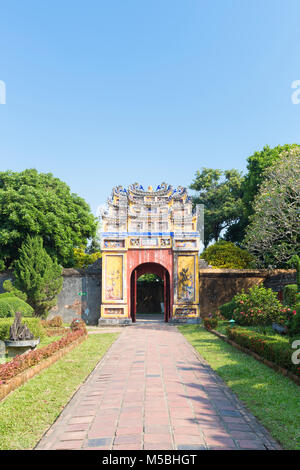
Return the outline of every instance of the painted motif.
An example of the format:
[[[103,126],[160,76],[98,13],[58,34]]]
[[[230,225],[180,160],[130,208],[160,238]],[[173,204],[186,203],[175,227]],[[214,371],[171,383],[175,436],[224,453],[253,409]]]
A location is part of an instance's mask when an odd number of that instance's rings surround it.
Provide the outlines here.
[[[125,241],[123,240],[104,240],[104,247],[107,248],[124,248],[125,245]]]
[[[121,300],[123,297],[123,260],[122,256],[106,256],[106,283],[105,296],[107,300]]]
[[[189,302],[193,301],[194,297],[194,257],[190,256],[179,256],[178,259],[178,300],[182,302]]]

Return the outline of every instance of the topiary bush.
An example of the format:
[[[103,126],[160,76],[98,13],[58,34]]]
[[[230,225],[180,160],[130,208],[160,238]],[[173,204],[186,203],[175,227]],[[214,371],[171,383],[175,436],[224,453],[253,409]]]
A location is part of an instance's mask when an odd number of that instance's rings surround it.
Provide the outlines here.
[[[277,322],[282,323],[282,311],[283,307],[277,298],[277,293],[265,287],[255,286],[249,289],[248,293],[243,292],[236,295],[233,299],[236,303],[236,306],[233,312],[232,318],[240,325],[269,325],[273,322]]]
[[[294,311],[294,315],[292,321],[291,320],[290,333],[292,335],[296,335],[300,334],[300,292],[296,297],[296,310]]]
[[[63,323],[63,320],[61,316],[57,315],[50,319],[46,321],[48,327],[59,328],[57,327],[62,327]]]
[[[0,298],[0,318],[14,317],[14,311],[11,305],[3,299],[2,301]]]
[[[233,243],[221,240],[208,247],[202,252],[201,256],[207,263],[216,268],[239,269],[244,269],[253,267],[254,257],[249,253],[247,251],[240,248]]]
[[[5,294],[0,294],[0,301],[2,305],[6,304],[10,306],[12,311],[12,315],[8,314],[9,315],[2,315],[2,318],[7,317],[14,316],[17,311],[21,312],[22,316],[25,317],[32,317],[34,313],[34,312],[33,308],[28,304],[26,302],[10,293],[3,293]],[[5,311],[9,312],[11,310],[7,308],[9,307],[2,307],[4,312]]]
[[[285,305],[290,307],[295,306],[296,302],[296,296],[298,292],[298,288],[297,284],[288,284],[290,285],[285,285],[283,291],[283,302]]]
[[[232,319],[234,310],[237,306],[236,302],[233,300],[231,300],[231,301],[224,304],[219,307],[220,314],[224,317],[224,318],[229,320]]]
[[[35,338],[39,338],[41,339],[45,337],[46,335],[46,331],[43,326],[40,319],[38,318],[22,318],[22,323],[27,325],[30,331],[31,331]],[[9,338],[9,330],[14,320],[14,317],[10,318],[0,318],[0,340],[4,341],[5,340]]]
[[[299,376],[300,376],[300,370],[299,365],[293,363],[291,359],[292,351],[291,344],[282,337],[275,335],[270,336],[258,333],[258,332],[244,328],[235,327],[233,328],[227,328],[226,332],[229,339],[250,350],[256,353],[260,356],[268,360],[273,362],[282,367],[288,369]]]
[[[13,284],[11,280],[5,280],[3,283],[3,288],[7,291],[5,294],[6,296],[10,296],[11,295],[17,297],[26,302],[27,300],[27,294],[16,288]]]
[[[218,319],[215,317],[205,317],[204,319],[203,317],[203,321],[204,327],[208,330],[215,329],[218,325]]]

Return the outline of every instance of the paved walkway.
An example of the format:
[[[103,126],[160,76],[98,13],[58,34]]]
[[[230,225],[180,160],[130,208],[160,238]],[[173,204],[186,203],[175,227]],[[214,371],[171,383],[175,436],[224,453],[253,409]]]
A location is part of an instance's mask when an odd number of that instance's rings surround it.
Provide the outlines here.
[[[266,431],[236,398],[222,381],[196,353],[174,326],[155,321],[149,322],[141,321],[132,326],[124,328],[120,336],[96,368],[67,405],[60,416],[40,442],[36,449],[97,449],[108,450],[143,449],[168,450],[173,449],[186,450],[225,449],[274,449],[279,448]]]

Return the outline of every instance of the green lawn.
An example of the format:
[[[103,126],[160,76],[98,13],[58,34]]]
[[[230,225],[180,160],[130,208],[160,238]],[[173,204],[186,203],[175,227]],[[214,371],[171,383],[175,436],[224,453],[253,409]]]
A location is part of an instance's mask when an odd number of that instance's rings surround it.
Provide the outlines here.
[[[0,450],[27,449],[32,449],[55,420],[78,387],[82,383],[111,345],[119,334],[94,334],[77,347],[51,366],[43,371],[12,393],[0,403]]]
[[[256,360],[250,356],[239,351],[203,328],[195,325],[187,325],[178,327],[192,345],[236,394],[239,398],[269,431],[272,436],[281,443],[285,449],[294,450],[300,450],[300,388],[295,383]]]

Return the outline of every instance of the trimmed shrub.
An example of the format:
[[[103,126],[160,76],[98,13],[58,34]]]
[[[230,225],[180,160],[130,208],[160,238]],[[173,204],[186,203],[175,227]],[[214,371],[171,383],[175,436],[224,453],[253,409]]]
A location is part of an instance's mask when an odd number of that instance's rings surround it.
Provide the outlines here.
[[[299,376],[300,374],[300,370],[299,365],[293,363],[291,359],[292,354],[294,351],[289,343],[284,339],[277,335],[271,336],[260,334],[254,331],[243,328],[233,327],[226,330],[228,338],[242,346],[256,353],[261,357],[273,362],[280,366],[289,370]]]
[[[200,257],[206,261],[209,264],[216,268],[239,269],[244,269],[252,267],[254,262],[254,257],[248,252],[240,248],[233,243],[221,240],[206,248],[202,253]]]
[[[290,333],[291,335],[295,335],[300,334],[300,294],[297,294],[296,299],[296,308],[292,321],[291,320]]]
[[[290,307],[295,306],[296,302],[296,296],[298,292],[298,288],[297,284],[290,284],[285,286],[283,290],[283,300],[284,304]]]
[[[43,326],[39,318],[22,318],[22,323],[27,325],[27,326],[34,336],[35,338],[39,338],[41,339],[45,337],[46,335],[46,331]],[[0,321],[0,340],[4,341],[8,339],[9,337],[9,330],[14,320],[14,318],[1,318]]]
[[[62,317],[58,315],[56,316],[55,316],[51,319],[46,322],[48,327],[56,328],[61,327],[62,327],[63,323]]]
[[[55,305],[57,301],[57,296],[61,289],[63,284],[62,267],[58,265],[56,261],[53,261],[44,248],[42,238],[37,236],[33,237],[27,236],[26,241],[22,243],[19,253],[19,257],[15,264],[15,272],[14,270],[15,281],[14,286],[27,294],[28,298],[28,302],[34,309],[36,315],[45,317],[49,311],[51,307]]]
[[[0,301],[2,304],[4,303],[8,304],[11,308],[14,316],[17,311],[21,312],[22,316],[25,317],[32,317],[34,313],[34,311],[32,307],[28,304],[26,302],[10,293],[3,293],[5,294],[0,294]],[[12,315],[8,315],[6,316],[10,316]]]
[[[37,364],[44,359],[50,357],[56,352],[70,344],[76,340],[81,336],[86,335],[86,331],[82,329],[78,329],[78,330],[70,332],[59,340],[53,342],[42,348],[30,351],[25,354],[19,355],[15,357],[9,362],[5,364],[0,365],[0,385],[8,381],[20,373],[29,368]]]
[[[12,282],[11,280],[5,280],[3,283],[3,288],[8,292],[4,293],[8,295],[10,294],[13,296],[17,297],[26,302],[27,300],[27,296],[25,292],[23,292],[15,287]]]
[[[246,293],[243,291],[232,298],[236,304],[232,317],[239,325],[269,325],[273,322],[283,323],[283,315],[282,311],[283,307],[277,298],[276,292],[264,287],[254,286]]]
[[[218,323],[218,319],[215,317],[206,317],[204,318],[203,319],[204,327],[208,330],[215,329],[217,327]]]
[[[74,318],[71,323],[70,326],[71,331],[77,331],[82,329],[82,330],[86,331],[86,325],[84,321],[80,318]]]
[[[220,314],[221,314],[224,318],[229,320],[232,319],[234,310],[237,306],[236,302],[234,300],[230,300],[232,301],[226,303],[219,307]]]
[[[14,311],[11,305],[3,299],[2,301],[0,298],[0,318],[14,317]]]

